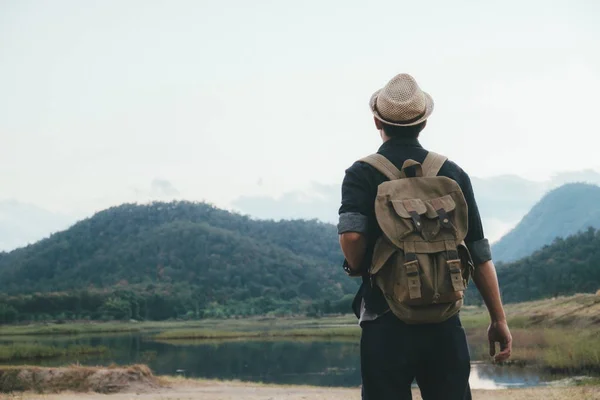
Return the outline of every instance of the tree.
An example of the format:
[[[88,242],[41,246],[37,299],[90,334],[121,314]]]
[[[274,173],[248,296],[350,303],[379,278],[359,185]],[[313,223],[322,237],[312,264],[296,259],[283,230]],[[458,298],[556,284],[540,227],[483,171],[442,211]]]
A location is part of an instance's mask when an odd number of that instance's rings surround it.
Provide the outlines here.
[[[5,324],[15,322],[18,320],[19,314],[17,310],[13,307],[12,306],[0,303],[0,324]]]

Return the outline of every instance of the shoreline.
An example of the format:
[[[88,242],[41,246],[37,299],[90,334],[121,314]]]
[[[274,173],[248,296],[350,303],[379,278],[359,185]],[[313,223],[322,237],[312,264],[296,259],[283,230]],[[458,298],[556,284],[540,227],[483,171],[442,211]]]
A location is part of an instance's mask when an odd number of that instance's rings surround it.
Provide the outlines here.
[[[198,346],[223,344],[225,351],[229,342],[323,342],[358,342],[361,332],[354,315],[332,315],[325,317],[306,317],[290,318],[262,317],[173,321],[73,322],[65,324],[38,323],[3,326],[0,332],[0,359],[7,363],[24,365],[30,360],[57,358],[74,344],[91,343],[89,337],[140,335],[140,340],[160,343],[165,352],[183,352],[178,346]],[[564,297],[508,305],[507,310],[511,315],[509,322],[515,345],[511,361],[502,364],[519,375],[521,368],[535,367],[542,374],[565,376],[583,375],[592,377],[600,384],[600,338],[597,334],[597,323],[600,310],[600,296],[584,294]],[[467,335],[473,363],[487,362],[489,358],[486,330],[489,318],[484,307],[467,306],[461,313],[461,319]],[[122,366],[143,362],[153,366],[161,366],[160,354],[153,345],[145,347],[145,352],[124,358]],[[119,356],[118,351],[129,355],[131,346],[128,341],[106,357],[114,358]],[[53,365],[68,364],[70,360],[77,363],[80,357],[76,356],[39,364]],[[204,364],[205,373],[200,376],[225,376],[233,378],[239,375],[220,375]],[[178,364],[166,368],[158,368],[167,374],[182,366]],[[291,347],[292,354],[302,359],[298,354],[301,346]],[[255,346],[247,346],[251,354],[256,354]],[[84,353],[95,352],[100,349],[91,347]],[[198,354],[207,354],[205,350],[199,349]],[[48,346],[59,346],[50,351]],[[226,352],[224,357],[235,357]],[[221,357],[218,352],[210,356]],[[478,387],[490,388],[486,385]],[[206,373],[207,367],[211,373]]]
[[[361,396],[360,385],[349,388],[264,383],[235,380],[223,381],[219,380],[188,378],[173,376],[154,375],[148,366],[141,364],[124,367],[97,367],[69,366],[52,368],[44,367],[0,367],[0,399],[39,400],[129,400],[134,398],[141,400],[227,400],[235,399],[252,400],[359,400]],[[492,389],[486,388],[472,390],[473,398],[481,400],[524,400],[539,399],[562,400],[573,399],[600,400],[600,385],[598,380],[581,380],[572,382],[571,386],[544,386],[525,388]],[[414,400],[421,399],[419,388],[412,389]]]
[[[111,394],[63,392],[54,394],[39,394],[28,392],[17,394],[6,394],[0,395],[0,399],[45,400],[129,400],[133,398],[141,400],[228,400],[232,399],[257,400],[279,399],[284,400],[360,400],[360,388],[315,387],[311,386],[265,384],[233,381],[198,380],[169,377],[159,377],[166,387],[146,390],[139,388],[133,391]],[[515,400],[548,399],[556,400],[579,399],[593,400],[600,399],[600,386],[577,386],[573,387],[546,387],[515,389],[483,390],[472,390],[474,400]],[[413,400],[422,400],[418,389],[413,389]]]

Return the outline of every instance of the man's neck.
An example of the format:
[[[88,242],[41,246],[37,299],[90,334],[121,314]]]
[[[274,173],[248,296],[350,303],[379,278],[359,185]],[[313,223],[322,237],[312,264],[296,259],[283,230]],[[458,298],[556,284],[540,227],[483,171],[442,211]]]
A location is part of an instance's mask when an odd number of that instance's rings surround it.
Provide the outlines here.
[[[394,143],[409,145],[420,145],[418,135],[417,137],[407,136],[398,136],[390,137],[386,135],[382,135],[382,139],[383,143],[384,144],[389,142],[389,144],[396,144]]]

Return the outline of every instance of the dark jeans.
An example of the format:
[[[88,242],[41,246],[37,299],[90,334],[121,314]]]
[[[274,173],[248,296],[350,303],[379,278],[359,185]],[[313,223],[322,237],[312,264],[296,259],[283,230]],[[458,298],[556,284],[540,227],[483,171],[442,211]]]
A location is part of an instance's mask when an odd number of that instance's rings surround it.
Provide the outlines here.
[[[362,323],[361,354],[362,396],[363,400],[399,400],[412,399],[411,384],[415,378],[424,400],[471,400],[471,395],[468,383],[470,371],[470,357],[465,334],[458,315],[438,324],[410,325],[404,323],[389,312],[376,320]]]

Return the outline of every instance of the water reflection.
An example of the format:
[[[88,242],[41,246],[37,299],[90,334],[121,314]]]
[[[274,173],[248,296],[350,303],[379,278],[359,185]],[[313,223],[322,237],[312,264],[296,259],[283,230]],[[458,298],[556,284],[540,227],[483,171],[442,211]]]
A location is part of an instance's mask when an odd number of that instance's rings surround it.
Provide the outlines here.
[[[505,367],[494,365],[476,363],[472,365],[470,377],[470,385],[472,389],[486,389],[488,390],[503,389],[514,387],[524,387],[539,386],[545,384],[546,380],[556,379],[556,377],[548,376],[544,377],[540,372],[530,368],[512,367]]]
[[[171,343],[154,342],[140,335],[131,335],[63,338],[45,338],[38,341],[55,346],[67,346],[73,344],[93,346],[107,346],[111,353],[100,356],[65,360],[55,359],[37,363],[44,365],[58,365],[76,362],[86,365],[98,365],[144,363],[149,365],[155,373],[173,375],[179,370],[188,377],[210,378],[227,380],[232,379],[270,383],[303,384],[322,386],[335,386],[356,387],[360,385],[360,371],[359,346],[357,341],[341,342],[335,341],[236,341],[207,343],[203,342]],[[470,381],[472,389],[500,389],[517,386],[537,386],[557,377],[546,376],[533,369],[514,367],[503,367],[485,364],[473,364]]]

